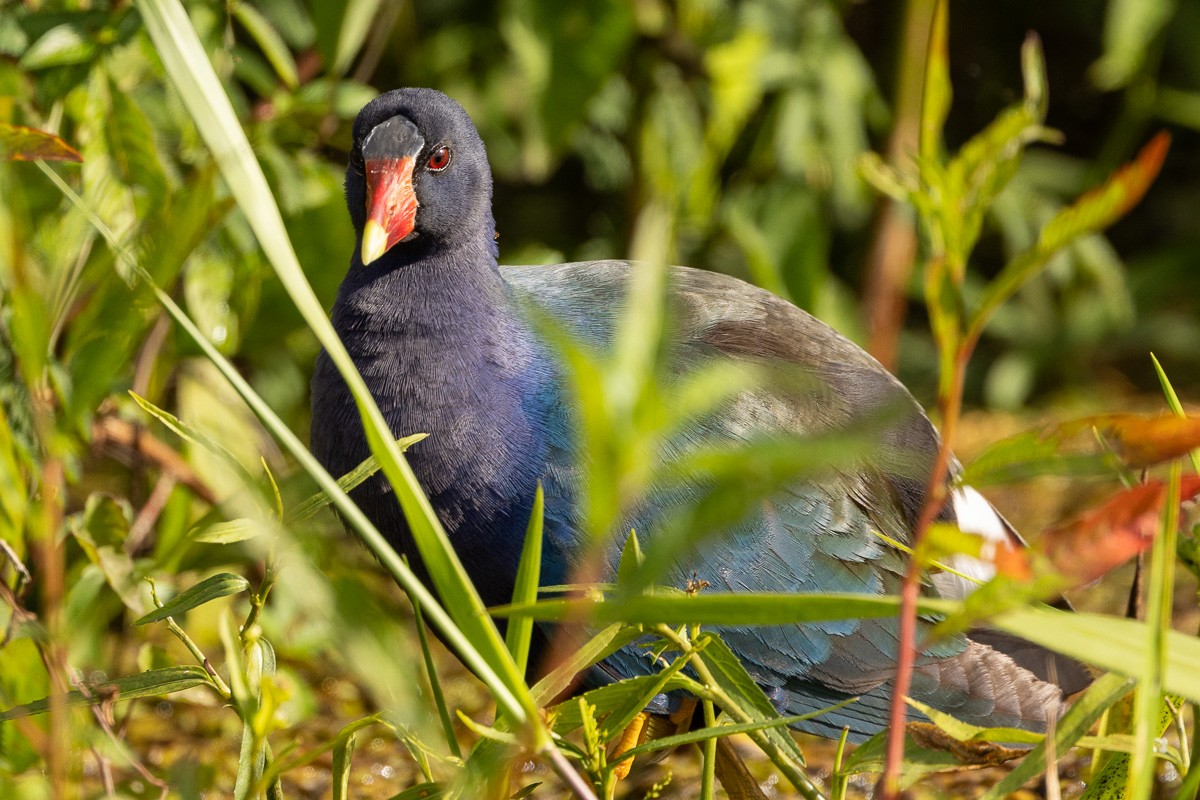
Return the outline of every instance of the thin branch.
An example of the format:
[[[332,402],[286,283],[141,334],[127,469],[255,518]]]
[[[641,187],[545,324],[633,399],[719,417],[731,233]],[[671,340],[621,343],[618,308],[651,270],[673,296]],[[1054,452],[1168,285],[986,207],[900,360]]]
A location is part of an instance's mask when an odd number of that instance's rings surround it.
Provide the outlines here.
[[[98,448],[109,448],[119,454],[131,454],[151,462],[163,471],[172,473],[176,479],[191,490],[202,500],[211,505],[216,505],[218,500],[212,489],[205,483],[176,451],[150,433],[128,421],[114,416],[99,417],[94,423],[92,433],[93,445]]]

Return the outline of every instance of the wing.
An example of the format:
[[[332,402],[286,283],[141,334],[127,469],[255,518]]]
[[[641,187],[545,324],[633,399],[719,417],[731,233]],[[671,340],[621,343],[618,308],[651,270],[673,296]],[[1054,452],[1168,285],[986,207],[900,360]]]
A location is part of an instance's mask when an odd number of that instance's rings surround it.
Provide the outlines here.
[[[861,349],[813,317],[769,293],[716,273],[677,268],[671,271],[669,326],[673,374],[678,377],[716,358],[759,362],[776,378],[741,392],[719,410],[694,421],[663,457],[679,456],[696,443],[720,442],[739,448],[764,437],[808,435],[874,424],[880,447],[868,460],[815,479],[797,480],[751,503],[721,537],[694,543],[673,565],[663,582],[681,586],[694,577],[709,583],[709,591],[854,592],[874,595],[899,593],[907,558],[879,535],[905,543],[926,496],[924,484],[938,447],[938,435],[920,407],[898,381]],[[800,727],[830,736],[848,724],[858,739],[885,727],[898,639],[896,619],[853,619],[816,624],[719,629],[721,635],[755,678],[786,713],[807,713],[856,695],[861,701]],[[911,695],[977,724],[1040,727],[1061,704],[1061,693],[991,647],[959,637],[930,646],[920,656]],[[594,309],[621,309],[629,266],[624,262],[595,262],[580,270],[576,266],[504,268],[513,288],[569,327],[570,333],[602,349],[611,341],[613,320]],[[651,496],[626,521],[650,547],[666,519],[707,490],[700,479]],[[644,674],[653,666],[633,646],[613,655],[600,667],[601,679]],[[564,447],[551,471],[562,474],[547,481],[548,503],[554,505],[557,486],[575,486],[574,457],[564,433]],[[570,539],[575,535],[567,514],[547,534]],[[619,547],[612,547],[609,567],[614,569]],[[929,583],[922,590],[936,597],[939,587]],[[578,553],[572,543],[558,549]]]

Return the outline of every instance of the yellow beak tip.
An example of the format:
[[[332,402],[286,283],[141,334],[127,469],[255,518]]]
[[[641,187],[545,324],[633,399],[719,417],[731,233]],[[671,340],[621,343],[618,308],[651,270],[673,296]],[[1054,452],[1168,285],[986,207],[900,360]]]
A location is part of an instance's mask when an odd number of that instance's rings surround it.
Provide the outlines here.
[[[375,261],[386,252],[388,236],[386,230],[373,219],[368,219],[364,227],[361,243],[361,260],[363,265],[367,265]]]

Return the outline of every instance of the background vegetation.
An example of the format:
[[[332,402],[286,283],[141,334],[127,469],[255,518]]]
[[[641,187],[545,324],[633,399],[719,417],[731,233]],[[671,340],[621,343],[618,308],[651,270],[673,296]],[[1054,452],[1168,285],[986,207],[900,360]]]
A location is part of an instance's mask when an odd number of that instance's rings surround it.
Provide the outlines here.
[[[288,298],[252,210],[232,186],[160,40],[149,36],[143,3],[0,2],[0,121],[55,132],[83,158],[48,168],[84,200],[81,208],[35,163],[0,162],[0,534],[6,549],[0,564],[0,708],[151,669],[191,687],[172,702],[109,703],[0,723],[0,796],[249,794],[271,782],[265,747],[291,794],[322,796],[333,776],[354,776],[354,796],[387,795],[454,770],[414,654],[421,651],[408,606],[362,548],[349,548],[333,516],[298,511],[316,486],[285,453],[132,267],[140,265],[292,431],[307,428],[307,382],[319,338]],[[810,0],[407,2],[188,2],[183,5],[262,167],[304,274],[327,307],[345,270],[353,238],[340,192],[351,119],[376,92],[401,85],[432,85],[460,99],[479,125],[495,172],[502,260],[510,263],[626,256],[634,247],[641,211],[653,203],[674,221],[671,260],[740,275],[791,299],[880,353],[924,401],[935,403],[938,360],[922,296],[912,212],[883,202],[860,175],[859,155],[874,149],[901,167],[915,150],[932,2],[835,3]],[[944,128],[951,153],[1022,95],[1021,45],[1030,29],[1042,38],[1050,96],[1046,125],[1063,133],[1061,145],[1031,148],[991,207],[960,291],[971,302],[1057,211],[1133,157],[1154,131],[1169,127],[1175,139],[1161,176],[1145,201],[1111,232],[1076,238],[995,314],[964,377],[968,407],[1064,416],[1131,407],[1159,386],[1147,352],[1155,351],[1183,398],[1200,392],[1200,273],[1191,268],[1200,246],[1191,197],[1200,167],[1200,8],[1164,0],[969,5],[951,14],[949,66],[955,99]],[[143,578],[153,577],[164,601],[213,576],[212,601],[179,616],[189,642],[219,666],[215,680],[164,623],[130,626],[155,606]],[[486,720],[489,696],[442,654],[436,666],[450,707]],[[1051,510],[1025,486],[1004,509],[1044,524],[1096,489],[1057,483]],[[368,769],[349,772],[348,723],[379,710],[386,731]],[[696,794],[687,766],[675,765],[677,797]],[[982,426],[1012,429],[1007,417],[987,415]]]

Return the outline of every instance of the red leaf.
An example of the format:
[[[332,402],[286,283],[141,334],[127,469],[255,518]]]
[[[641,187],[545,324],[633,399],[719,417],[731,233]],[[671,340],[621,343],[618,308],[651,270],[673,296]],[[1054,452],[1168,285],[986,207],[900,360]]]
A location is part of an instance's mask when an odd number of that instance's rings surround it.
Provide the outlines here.
[[[24,126],[0,122],[0,146],[9,160],[32,161],[37,160],[82,162],[82,155],[55,134]]]
[[[1159,480],[1118,492],[1102,504],[1073,519],[1049,529],[1042,538],[1040,547],[1059,571],[1080,585],[1095,580],[1151,546],[1162,525],[1163,510],[1167,485]],[[1181,485],[1181,503],[1200,494],[1200,475],[1185,476]]]

